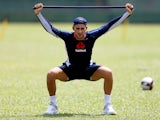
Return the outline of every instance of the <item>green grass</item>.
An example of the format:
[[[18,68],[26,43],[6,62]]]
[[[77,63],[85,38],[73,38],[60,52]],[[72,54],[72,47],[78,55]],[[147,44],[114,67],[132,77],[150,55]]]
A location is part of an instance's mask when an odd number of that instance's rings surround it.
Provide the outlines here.
[[[78,80],[65,83],[63,82],[57,81],[57,100],[60,114],[53,116],[46,116],[42,114],[47,108],[49,101],[46,85],[46,74],[48,70],[55,66],[61,65],[61,64],[66,58],[66,54],[63,41],[53,37],[43,30],[40,24],[33,24],[29,23],[23,24],[10,23],[7,28],[4,38],[0,40],[0,120],[48,120],[52,119],[59,120],[103,120],[107,119],[112,120],[156,120],[160,119],[160,96],[159,92],[160,86],[160,43],[160,37],[159,32],[160,25],[140,25],[130,24],[127,29],[122,25],[104,35],[97,40],[94,50],[93,59],[98,64],[108,66],[113,70],[114,80],[114,85],[112,95],[112,102],[118,114],[114,116],[101,115],[103,108],[103,99],[104,95],[103,90],[103,80],[92,82],[82,80]],[[150,76],[154,79],[155,85],[152,91],[143,91],[140,86],[141,79],[146,76]],[[54,24],[59,28],[72,31],[71,24]],[[89,24],[89,30],[97,27],[103,24]],[[126,31],[125,39],[122,41],[122,33]]]

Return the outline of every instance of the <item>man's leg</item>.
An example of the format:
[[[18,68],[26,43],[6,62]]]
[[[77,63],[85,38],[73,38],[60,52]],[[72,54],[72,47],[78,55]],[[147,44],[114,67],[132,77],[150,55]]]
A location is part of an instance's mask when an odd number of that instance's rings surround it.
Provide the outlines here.
[[[49,71],[47,75],[47,86],[50,97],[50,105],[49,105],[47,110],[46,110],[45,114],[58,114],[58,108],[56,102],[56,95],[55,97],[56,93],[56,79],[63,80],[61,81],[66,81],[68,77],[67,76],[63,71],[63,70],[57,67],[54,68],[50,70]]]
[[[63,72],[63,70],[57,67],[54,68],[50,70],[49,71],[47,75],[47,85],[48,91],[50,96],[52,96],[56,94],[56,79],[58,79],[62,81],[66,81],[68,79],[67,75]]]
[[[100,67],[96,70],[92,76],[92,80],[98,80],[102,78],[104,79],[104,94],[105,92],[104,99],[104,114],[116,114],[116,113],[112,107],[111,102],[111,94],[113,83],[113,79],[112,72],[109,68],[102,66]]]

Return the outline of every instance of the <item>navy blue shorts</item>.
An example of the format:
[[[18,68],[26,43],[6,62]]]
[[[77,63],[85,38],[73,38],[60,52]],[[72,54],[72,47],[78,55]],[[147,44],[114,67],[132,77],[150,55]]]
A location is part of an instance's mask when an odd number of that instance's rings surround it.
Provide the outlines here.
[[[91,77],[96,70],[100,67],[100,65],[96,65],[96,63],[94,62],[87,66],[83,67],[78,67],[70,64],[69,66],[66,62],[61,66],[58,67],[60,68],[65,72],[69,79],[70,80],[78,79],[82,79],[91,80]]]

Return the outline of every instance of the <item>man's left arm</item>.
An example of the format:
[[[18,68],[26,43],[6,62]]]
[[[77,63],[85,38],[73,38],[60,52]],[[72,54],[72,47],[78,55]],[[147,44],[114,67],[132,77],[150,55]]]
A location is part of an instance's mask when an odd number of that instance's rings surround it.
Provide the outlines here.
[[[126,12],[122,15],[118,17],[113,19],[104,25],[92,31],[89,32],[95,35],[93,36],[96,36],[96,38],[107,32],[111,30],[119,25],[133,13],[133,5],[128,3],[127,2],[126,7],[127,12]]]
[[[133,10],[134,6],[132,4],[128,3],[125,5],[127,13],[126,11],[121,17],[117,18],[118,19],[113,25],[112,22],[116,20],[116,19],[110,22],[111,26],[110,24],[108,31],[113,29],[114,28],[119,25],[133,13]]]

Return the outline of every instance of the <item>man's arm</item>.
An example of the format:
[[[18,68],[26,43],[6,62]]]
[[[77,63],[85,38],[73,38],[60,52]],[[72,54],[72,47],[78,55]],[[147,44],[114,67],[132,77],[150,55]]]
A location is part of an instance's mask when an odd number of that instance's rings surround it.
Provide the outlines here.
[[[57,35],[58,35],[60,31],[51,25],[51,23],[46,19],[44,17],[40,12],[38,15],[37,13],[37,16],[40,22],[46,31],[53,35],[53,36],[58,37]]]
[[[113,23],[115,24],[111,26],[108,30],[111,30],[122,23],[125,19],[129,17],[133,12],[133,5],[129,3],[128,3],[125,5],[126,9],[127,12],[124,13],[116,23]]]
[[[127,12],[126,11],[123,15],[117,18],[112,20],[104,26],[108,26],[108,30],[106,31],[109,31],[113,29],[119,25],[126,19],[131,15]]]
[[[34,9],[35,7],[34,12],[37,16],[40,22],[46,31],[53,35],[53,36],[58,37],[58,34],[61,32],[59,30],[52,26],[50,22],[45,18],[44,17],[41,13],[41,12],[43,9],[43,4],[41,3],[37,3],[34,7]]]
[[[91,34],[94,35],[95,39],[102,35],[103,34],[111,30],[119,25],[133,13],[133,5],[128,3],[124,6],[126,6],[126,11],[128,12],[126,12],[122,15],[118,17],[113,19],[104,25],[94,30],[90,31]]]

